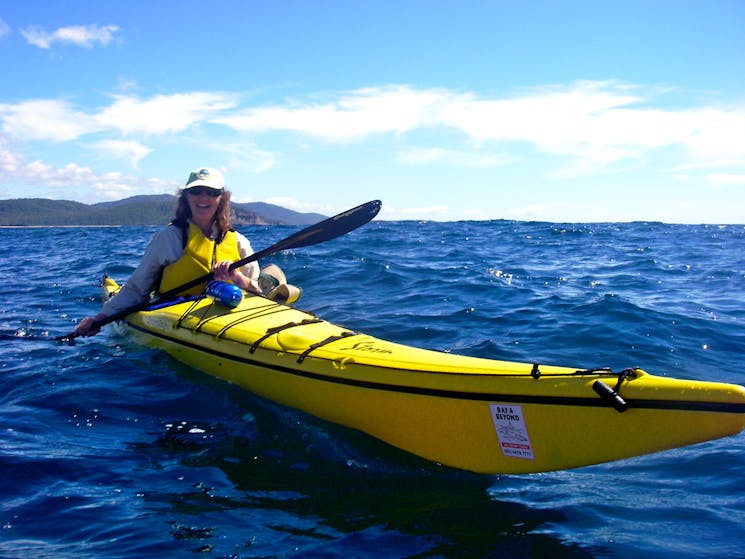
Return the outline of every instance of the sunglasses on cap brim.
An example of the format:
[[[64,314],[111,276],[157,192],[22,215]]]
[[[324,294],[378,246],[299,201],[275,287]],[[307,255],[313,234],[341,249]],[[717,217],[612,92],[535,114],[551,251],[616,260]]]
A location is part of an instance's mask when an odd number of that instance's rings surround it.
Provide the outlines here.
[[[223,190],[205,186],[196,186],[198,187],[193,187],[186,190],[187,193],[194,196],[199,196],[205,194],[211,197],[216,197],[220,196],[223,192]]]

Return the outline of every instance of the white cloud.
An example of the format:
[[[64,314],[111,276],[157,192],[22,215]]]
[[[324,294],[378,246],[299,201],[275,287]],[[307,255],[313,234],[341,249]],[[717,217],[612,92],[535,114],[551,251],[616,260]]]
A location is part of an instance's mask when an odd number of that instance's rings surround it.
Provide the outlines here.
[[[1,18],[0,19],[0,38],[4,37],[4,36],[10,34],[11,30],[10,26]]]
[[[414,147],[400,151],[397,155],[397,160],[402,163],[412,165],[426,164],[441,160],[446,157],[446,149],[434,147],[428,148],[418,148]]]
[[[104,156],[128,160],[133,167],[137,168],[140,160],[149,154],[154,150],[136,141],[110,140],[102,140],[93,144],[93,148],[100,152]]]
[[[406,86],[390,86],[378,88],[367,88],[343,94],[335,101],[305,105],[292,103],[288,106],[270,106],[247,109],[228,116],[216,118],[213,122],[220,123],[243,132],[293,131],[331,141],[345,142],[362,139],[372,134],[387,133],[403,133],[430,123],[431,117],[438,112],[434,109],[450,94],[434,90],[415,90]]]
[[[60,100],[32,100],[14,104],[0,104],[0,117],[3,131],[14,137],[27,140],[45,139],[55,141],[70,141],[85,135],[107,130],[124,134],[160,134],[183,131],[205,121],[214,114],[235,107],[234,96],[226,94],[195,92],[186,94],[158,95],[145,100],[129,96],[116,96],[112,104],[97,111],[86,113],[73,107],[69,102]]]
[[[601,115],[638,101],[638,97],[629,95],[626,87],[615,88],[610,82],[581,82],[567,87],[542,88],[522,95],[497,99],[482,99],[472,95],[465,96],[456,102],[446,105],[441,116],[442,123],[461,130],[470,137],[479,141],[527,141],[549,151],[564,149],[567,144],[573,145],[587,141],[591,133],[597,133],[592,116]]]
[[[690,128],[686,137],[685,144],[689,150],[694,163],[701,165],[717,166],[734,164],[745,166],[745,107],[738,107],[727,110],[716,108],[705,108],[685,113],[682,117],[690,121]]]
[[[20,175],[23,180],[32,184],[42,185],[53,188],[74,185],[81,185],[90,184],[95,176],[92,170],[88,167],[78,165],[74,163],[67,164],[62,167],[55,167],[41,161],[37,160],[26,164],[22,167]]]
[[[255,173],[260,173],[265,172],[274,167],[278,161],[278,156],[272,152],[260,149],[254,143],[214,143],[204,146],[219,152],[226,153],[231,156],[227,165],[230,168],[246,168]]]
[[[745,107],[720,108],[708,107],[673,110],[647,107],[654,100],[631,94],[634,88],[613,82],[581,82],[562,87],[543,88],[513,97],[481,98],[472,93],[458,93],[433,89],[419,90],[406,86],[367,88],[340,94],[336,100],[323,103],[288,102],[283,106],[240,108],[237,94],[213,92],[189,92],[143,98],[117,94],[109,105],[86,113],[61,100],[34,100],[0,106],[3,130],[16,138],[66,141],[105,130],[126,135],[179,133],[211,123],[225,125],[240,132],[256,134],[275,131],[288,131],[334,142],[360,141],[372,135],[394,134],[399,144],[406,141],[405,135],[428,129],[463,133],[464,148],[452,143],[459,140],[450,133],[447,142],[430,148],[404,147],[398,149],[397,160],[408,165],[440,161],[467,167],[490,167],[503,164],[524,147],[565,158],[563,166],[554,175],[571,175],[596,171],[624,161],[641,162],[653,149],[680,149],[679,166],[745,165]],[[272,166],[271,158],[263,157],[265,168]],[[495,156],[494,145],[500,146]]]
[[[17,175],[23,164],[21,157],[9,148],[7,138],[0,136],[0,184],[9,182],[9,179]]]
[[[0,104],[0,117],[2,121],[2,130],[10,136],[24,140],[35,140],[42,139],[62,142],[76,139],[81,136],[99,130],[94,118],[73,108],[66,101],[52,100],[31,100],[18,103],[14,105],[6,104]]]
[[[744,185],[745,185],[745,174],[725,173],[714,173],[707,176],[707,179],[709,183],[715,186]]]
[[[128,134],[136,133],[157,134],[172,132],[180,132],[208,119],[214,114],[234,107],[236,103],[234,96],[229,94],[200,92],[182,94],[160,95],[144,100],[129,96],[116,96],[113,104],[100,111],[95,117],[101,125]]]
[[[174,193],[179,186],[177,182],[150,178],[145,178],[114,172],[98,173],[89,167],[71,163],[58,167],[39,160],[25,161],[23,157],[9,149],[6,139],[0,136],[0,184],[20,183],[29,186],[39,186],[53,193],[59,188],[65,198],[80,199],[91,202],[106,199],[114,200],[145,191],[151,193]]]
[[[655,100],[651,92],[645,97],[641,87],[611,81],[599,82],[584,81],[562,86],[540,88],[517,95],[494,98],[482,98],[473,93],[459,93],[436,89],[419,90],[404,85],[364,89],[340,94],[336,100],[324,103],[291,101],[282,106],[254,107],[212,120],[243,132],[290,131],[331,141],[361,140],[373,134],[394,134],[398,136],[426,128],[460,131],[477,144],[495,143],[515,149],[522,144],[545,153],[571,158],[565,169],[556,172],[569,175],[595,171],[626,160],[639,161],[654,149],[677,148],[698,165],[717,165],[723,162],[745,162],[745,107],[723,108],[663,109],[650,106]],[[452,159],[463,165],[494,165],[503,159],[480,159],[476,150],[468,157],[449,148],[435,147],[428,150],[413,148],[401,151],[398,157],[401,162],[412,164]]]
[[[478,151],[472,151],[454,150],[435,147],[424,148],[422,147],[412,147],[401,150],[397,153],[396,158],[398,162],[409,165],[420,165],[441,162],[459,167],[472,168],[488,168],[506,165],[507,159],[503,154],[494,154]]]
[[[581,82],[565,88],[543,90],[524,96],[493,100],[467,99],[447,107],[442,122],[461,130],[479,142],[524,142],[542,152],[575,158],[566,171],[570,174],[597,170],[624,160],[638,160],[654,149],[677,147],[699,162],[713,164],[723,161],[743,160],[745,156],[745,113],[743,108],[726,110],[710,108],[678,110],[666,110],[641,106],[647,99],[630,95],[628,86],[621,86],[612,82]]]
[[[350,142],[390,135],[391,157],[405,165],[444,164],[468,168],[491,168],[519,160],[532,160],[526,149],[552,156],[541,160],[541,168],[553,164],[548,176],[565,178],[604,170],[647,165],[660,153],[671,174],[694,168],[709,168],[711,184],[738,183],[717,170],[726,169],[736,178],[745,170],[745,106],[664,108],[655,91],[616,82],[579,82],[499,96],[480,96],[474,93],[393,85],[342,92],[326,100],[294,101],[266,106],[246,106],[238,93],[196,91],[141,97],[124,93],[113,95],[106,105],[83,109],[66,100],[46,99],[0,104],[0,130],[15,140],[67,142],[86,138],[90,145],[136,164],[158,148],[156,136],[167,134],[229,156],[229,166],[262,173],[276,166],[288,144],[278,133],[272,152],[260,147],[262,133],[289,132],[325,142]],[[241,133],[242,138],[225,141],[225,126]],[[419,145],[425,135],[427,147]]]
[[[102,26],[98,25],[78,25],[74,26],[62,27],[50,32],[36,26],[31,27],[21,30],[21,33],[28,43],[43,49],[49,49],[55,43],[65,43],[79,46],[90,49],[97,44],[104,46],[108,45],[113,39],[115,33],[119,30],[119,26],[111,25]]]

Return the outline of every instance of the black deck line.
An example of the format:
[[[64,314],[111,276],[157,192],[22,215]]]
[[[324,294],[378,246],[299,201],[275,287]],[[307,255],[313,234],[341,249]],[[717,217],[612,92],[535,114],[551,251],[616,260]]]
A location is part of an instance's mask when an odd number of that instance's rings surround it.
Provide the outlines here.
[[[466,400],[480,400],[494,402],[595,407],[610,408],[609,404],[597,396],[593,397],[536,396],[494,393],[460,391],[396,385],[336,377],[332,377],[298,369],[269,364],[250,358],[224,353],[192,343],[181,340],[128,323],[129,327],[144,333],[182,346],[189,347],[220,358],[292,375],[336,384],[401,393]],[[629,409],[651,409],[730,413],[745,413],[745,404],[675,400],[626,400]],[[401,369],[402,371],[428,373],[428,370]]]

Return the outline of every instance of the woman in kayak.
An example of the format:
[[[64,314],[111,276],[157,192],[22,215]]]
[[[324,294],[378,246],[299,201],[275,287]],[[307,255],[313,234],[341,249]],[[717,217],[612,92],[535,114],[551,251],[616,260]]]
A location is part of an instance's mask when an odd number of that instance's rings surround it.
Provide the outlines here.
[[[215,169],[204,167],[195,170],[190,174],[185,186],[179,193],[175,218],[168,227],[156,233],[151,240],[138,267],[120,291],[104,305],[101,312],[95,316],[82,319],[74,331],[76,336],[90,336],[98,333],[97,322],[148,299],[152,290],[163,293],[212,271],[216,280],[230,282],[247,291],[261,293],[258,283],[260,265],[255,261],[230,271],[232,263],[254,253],[249,241],[246,237],[230,228],[230,192],[226,190],[222,174]],[[204,286],[200,285],[180,293],[185,295],[202,293]]]

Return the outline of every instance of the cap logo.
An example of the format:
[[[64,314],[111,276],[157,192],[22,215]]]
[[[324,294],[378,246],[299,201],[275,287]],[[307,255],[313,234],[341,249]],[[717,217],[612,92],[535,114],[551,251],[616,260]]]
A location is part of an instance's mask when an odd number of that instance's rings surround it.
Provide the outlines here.
[[[200,167],[191,172],[184,188],[189,188],[201,185],[219,189],[224,189],[224,179],[219,171],[208,167]]]

